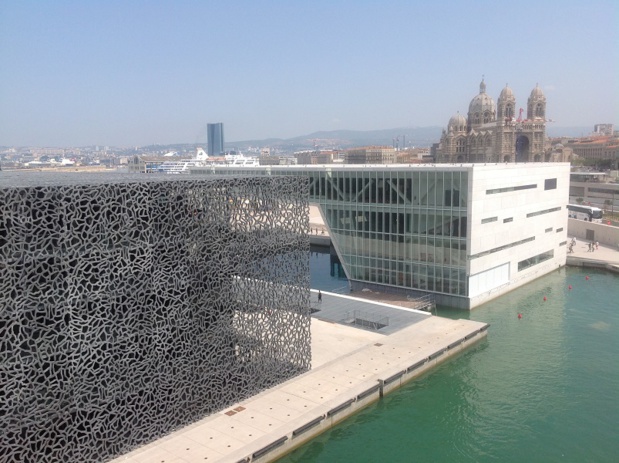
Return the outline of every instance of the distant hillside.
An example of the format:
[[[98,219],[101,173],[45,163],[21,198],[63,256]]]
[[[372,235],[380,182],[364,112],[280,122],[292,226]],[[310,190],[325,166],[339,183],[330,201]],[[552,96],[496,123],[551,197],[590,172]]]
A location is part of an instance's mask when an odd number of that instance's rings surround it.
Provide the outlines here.
[[[374,145],[381,145],[392,146],[396,143],[402,148],[405,142],[407,147],[427,147],[439,141],[442,127],[405,127],[401,128],[367,131],[342,130],[332,131],[322,131],[287,139],[250,140],[226,143],[227,147],[231,148],[235,147],[243,151],[251,146],[266,146],[284,151],[294,151],[317,148],[322,149],[344,149],[357,146]]]
[[[259,140],[250,140],[226,143],[228,149],[238,149],[243,151],[250,147],[268,147],[286,152],[291,152],[316,148],[321,149],[345,149],[358,146],[375,145],[393,146],[397,141],[398,147],[403,147],[405,142],[406,147],[428,147],[439,141],[443,127],[434,126],[428,127],[406,127],[390,129],[365,131],[346,130],[320,131],[287,139],[280,139],[274,138]],[[592,131],[593,126],[557,127],[547,123],[547,137],[580,137],[589,135]]]
[[[406,127],[390,129],[365,131],[346,130],[326,131],[320,131],[287,139],[274,138],[226,142],[226,150],[238,150],[245,152],[250,148],[268,147],[286,153],[317,148],[322,149],[346,149],[358,146],[377,145],[393,146],[397,141],[398,147],[403,147],[405,142],[406,147],[427,147],[439,142],[443,127],[431,126],[427,127]],[[547,123],[547,136],[552,138],[559,137],[577,137],[588,136],[592,131],[593,127],[586,126],[570,127],[557,127]],[[186,153],[195,151],[196,144],[174,144],[172,145],[156,145],[144,147],[152,151],[173,150],[182,153]],[[206,149],[206,142],[201,145]]]

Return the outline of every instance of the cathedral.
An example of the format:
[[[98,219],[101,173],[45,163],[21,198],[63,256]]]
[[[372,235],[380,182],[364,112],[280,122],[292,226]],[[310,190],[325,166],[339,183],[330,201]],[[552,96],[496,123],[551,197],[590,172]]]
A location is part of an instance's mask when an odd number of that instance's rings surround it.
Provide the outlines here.
[[[435,159],[437,163],[486,162],[534,162],[544,161],[544,152],[546,117],[546,98],[539,86],[534,87],[528,99],[526,117],[523,119],[523,108],[517,112],[516,99],[510,87],[505,86],[499,96],[497,103],[486,93],[486,84],[482,78],[478,94],[471,100],[467,117],[458,113],[449,120],[447,130],[443,130],[440,142],[435,148]]]

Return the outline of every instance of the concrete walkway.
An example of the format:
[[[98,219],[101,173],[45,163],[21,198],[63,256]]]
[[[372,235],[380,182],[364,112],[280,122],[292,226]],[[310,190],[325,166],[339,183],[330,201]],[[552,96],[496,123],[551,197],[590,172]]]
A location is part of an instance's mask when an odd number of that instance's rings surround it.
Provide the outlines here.
[[[113,463],[136,463],[259,462],[272,461],[311,439],[382,396],[485,337],[488,325],[466,320],[450,320],[385,304],[377,304],[368,309],[367,301],[359,302],[360,310],[390,317],[391,328],[374,330],[350,327],[341,322],[349,311],[352,298],[323,292],[320,310],[313,315],[311,328],[312,369],[308,372],[221,411],[114,460]],[[578,240],[573,253],[568,253],[568,265],[583,265],[619,271],[619,250],[604,245],[590,253],[586,242]],[[316,306],[316,292],[312,290],[312,307]]]
[[[116,459],[112,462],[150,463],[259,462],[272,461],[304,443],[408,381],[416,377],[486,336],[488,325],[476,321],[446,319],[386,304],[376,304],[372,310],[376,313],[389,310],[392,316],[399,311],[398,331],[386,335],[374,330],[354,328],[343,324],[312,318],[311,330],[312,369],[308,372],[241,402]],[[322,307],[327,312],[327,305],[338,304],[338,295],[323,292]],[[348,304],[351,298],[341,302]]]
[[[598,249],[592,252],[589,251],[588,242],[581,240],[577,240],[577,242],[573,249],[573,253],[567,253],[567,265],[578,266],[585,266],[613,269],[619,265],[619,246],[614,248],[609,246],[599,245]],[[568,248],[571,241],[572,237],[568,237]]]

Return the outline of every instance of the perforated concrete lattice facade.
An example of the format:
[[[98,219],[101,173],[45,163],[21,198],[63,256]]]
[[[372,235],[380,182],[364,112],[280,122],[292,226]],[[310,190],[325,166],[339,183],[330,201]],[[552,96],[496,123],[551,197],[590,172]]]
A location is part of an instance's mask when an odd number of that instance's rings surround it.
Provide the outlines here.
[[[70,174],[0,174],[0,461],[104,461],[310,369],[308,198],[306,179],[295,177],[192,178]]]

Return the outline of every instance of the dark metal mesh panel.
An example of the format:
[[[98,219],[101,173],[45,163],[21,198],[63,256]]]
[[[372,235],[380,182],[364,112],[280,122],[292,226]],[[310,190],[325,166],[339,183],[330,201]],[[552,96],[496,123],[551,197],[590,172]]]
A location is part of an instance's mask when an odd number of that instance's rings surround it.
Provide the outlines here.
[[[294,177],[181,179],[74,176],[14,176],[0,172],[0,461],[103,461],[120,454],[310,369],[308,198],[306,180]]]

